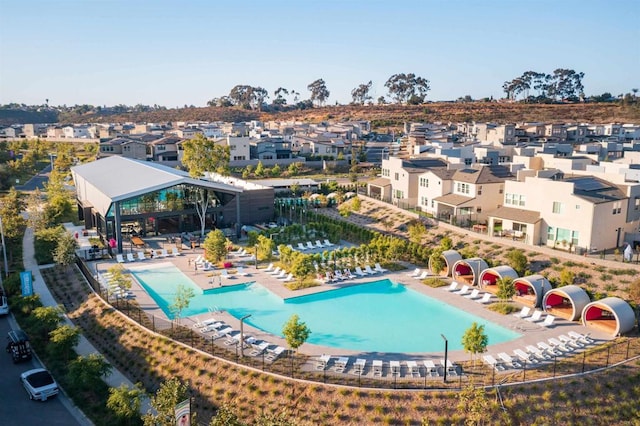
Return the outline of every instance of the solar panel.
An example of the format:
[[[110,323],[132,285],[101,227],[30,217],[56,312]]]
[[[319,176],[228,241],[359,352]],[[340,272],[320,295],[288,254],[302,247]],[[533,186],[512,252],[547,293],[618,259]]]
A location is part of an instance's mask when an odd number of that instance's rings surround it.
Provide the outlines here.
[[[612,188],[607,184],[592,177],[581,178],[575,179],[570,181],[574,183],[576,189],[584,191],[593,191]]]

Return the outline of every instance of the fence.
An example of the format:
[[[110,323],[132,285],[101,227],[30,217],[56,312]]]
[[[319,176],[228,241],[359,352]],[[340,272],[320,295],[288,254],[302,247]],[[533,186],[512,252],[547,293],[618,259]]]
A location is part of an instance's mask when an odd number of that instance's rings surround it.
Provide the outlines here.
[[[343,372],[336,372],[330,363],[326,369],[316,369],[315,360],[303,355],[286,354],[270,363],[264,351],[257,356],[248,356],[248,349],[241,348],[238,344],[224,345],[224,338],[218,338],[182,325],[177,322],[153,315],[140,308],[135,301],[110,297],[84,263],[78,259],[78,266],[94,291],[115,308],[142,326],[148,329],[217,358],[255,369],[291,378],[328,384],[364,388],[417,390],[461,389],[470,384],[477,386],[502,386],[586,374],[640,357],[640,340],[635,338],[621,338],[615,341],[597,345],[588,345],[580,352],[564,357],[556,357],[543,363],[530,364],[522,363],[521,367],[500,372],[480,362],[466,361],[457,365],[454,376],[449,375],[446,382],[441,374],[432,377],[421,364],[419,367],[419,377],[414,377],[405,365],[401,366],[400,374],[394,375],[388,364],[384,364],[381,377],[374,377],[370,359],[362,372],[358,373],[353,364],[354,358]],[[438,373],[443,371],[440,366]]]

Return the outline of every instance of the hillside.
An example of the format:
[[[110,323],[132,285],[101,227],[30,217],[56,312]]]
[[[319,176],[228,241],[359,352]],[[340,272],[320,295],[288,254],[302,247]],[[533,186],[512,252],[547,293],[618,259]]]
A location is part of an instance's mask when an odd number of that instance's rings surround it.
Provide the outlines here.
[[[560,104],[547,105],[491,102],[470,102],[466,103],[440,102],[414,106],[396,105],[348,106],[332,106],[303,110],[296,110],[281,112],[262,112],[230,108],[211,107],[158,110],[147,112],[105,115],[97,114],[59,114],[56,121],[71,123],[102,122],[141,122],[210,121],[246,121],[259,119],[263,121],[278,120],[313,122],[328,121],[371,120],[375,130],[397,129],[405,122],[411,121],[440,122],[467,122],[471,121],[504,123],[541,121],[550,122],[584,122],[597,123],[620,122],[640,122],[640,106],[626,106],[612,103]],[[0,110],[0,124],[14,124],[19,117],[23,123],[38,122],[52,122],[51,112],[46,116],[35,113],[17,116],[12,110]]]

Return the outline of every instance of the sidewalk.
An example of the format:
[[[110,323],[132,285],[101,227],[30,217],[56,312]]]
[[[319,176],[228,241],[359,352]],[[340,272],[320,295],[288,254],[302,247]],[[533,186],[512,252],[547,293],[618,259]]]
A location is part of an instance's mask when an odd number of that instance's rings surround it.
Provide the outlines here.
[[[37,263],[35,257],[34,238],[33,229],[27,227],[23,239],[23,263],[26,271],[31,271],[33,276],[33,289],[34,293],[39,295],[41,301],[44,306],[57,306],[58,304],[53,297],[45,283],[40,272],[40,267]],[[124,384],[130,388],[135,387],[121,372],[114,367],[109,375],[104,379],[108,386],[116,388]],[[86,338],[81,333],[79,342],[75,349],[78,355],[85,356],[99,353]],[[70,410],[76,417],[81,424],[92,424],[81,412],[79,416],[74,411],[81,411],[76,406],[75,410]],[[141,409],[141,413],[146,413],[150,408],[149,400],[146,398],[142,400]],[[73,326],[73,324],[65,315],[65,322],[69,325]]]

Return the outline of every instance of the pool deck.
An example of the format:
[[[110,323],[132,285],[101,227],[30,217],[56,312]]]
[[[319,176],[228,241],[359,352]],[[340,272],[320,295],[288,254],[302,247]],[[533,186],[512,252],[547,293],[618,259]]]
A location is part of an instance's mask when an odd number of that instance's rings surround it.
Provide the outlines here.
[[[123,264],[124,267],[171,262],[203,289],[234,285],[249,282],[257,282],[283,298],[295,297],[388,278],[394,282],[403,284],[421,293],[444,302],[464,311],[521,334],[521,337],[511,341],[488,346],[487,353],[494,355],[501,352],[506,352],[513,357],[513,349],[523,349],[528,345],[534,345],[549,338],[558,336],[572,330],[589,336],[599,342],[611,340],[611,336],[597,330],[585,327],[579,323],[556,318],[554,325],[548,328],[510,315],[502,315],[489,310],[486,305],[447,291],[447,287],[432,288],[409,276],[415,267],[410,265],[406,270],[375,275],[341,282],[337,284],[326,284],[302,290],[292,291],[284,287],[284,282],[265,272],[267,265],[262,262],[256,270],[253,259],[242,262],[243,258],[229,257],[234,263],[234,268],[244,263],[244,271],[250,275],[221,278],[219,269],[211,271],[195,270],[193,260],[204,252],[201,248],[182,250],[182,255],[151,259]],[[333,357],[346,356],[366,359],[369,364],[375,359],[387,363],[392,360],[404,361],[411,360],[434,360],[437,365],[443,357],[444,343],[442,352],[435,353],[389,353],[353,351],[304,343],[298,352],[314,357],[329,353]],[[192,325],[212,317],[225,322],[236,330],[240,330],[240,320],[225,312],[215,312],[184,318],[180,321],[184,325]],[[132,290],[140,307],[150,314],[166,318],[166,316],[153,300],[134,280]],[[286,340],[254,328],[244,323],[244,334],[284,347],[288,347]],[[460,349],[448,352],[448,358],[453,362],[469,360],[471,356]],[[116,260],[93,262],[96,272],[105,272]],[[402,324],[398,324],[398,330],[402,330]],[[452,279],[445,279],[449,284]]]

